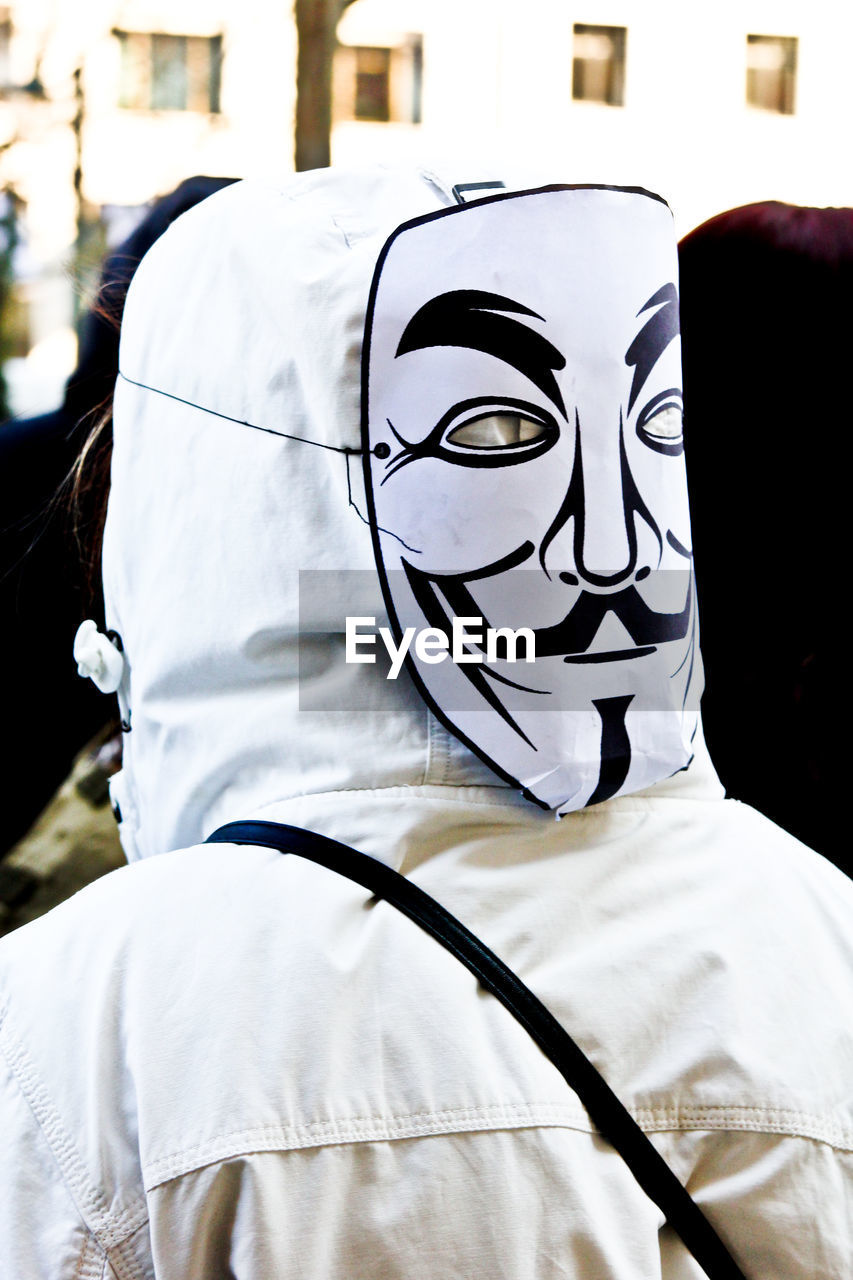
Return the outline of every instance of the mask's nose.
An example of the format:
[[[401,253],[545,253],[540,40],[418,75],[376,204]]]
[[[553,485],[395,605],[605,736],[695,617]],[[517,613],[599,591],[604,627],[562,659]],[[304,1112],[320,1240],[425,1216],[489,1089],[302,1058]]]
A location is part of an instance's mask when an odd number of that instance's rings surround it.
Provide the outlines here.
[[[565,500],[543,543],[543,564],[549,574],[570,582],[575,579],[583,586],[603,588],[619,586],[632,577],[637,569],[637,541],[632,504],[629,499],[630,479],[621,438],[621,429],[598,432],[593,443],[589,434],[585,443],[581,419],[576,418],[575,449],[571,478]]]

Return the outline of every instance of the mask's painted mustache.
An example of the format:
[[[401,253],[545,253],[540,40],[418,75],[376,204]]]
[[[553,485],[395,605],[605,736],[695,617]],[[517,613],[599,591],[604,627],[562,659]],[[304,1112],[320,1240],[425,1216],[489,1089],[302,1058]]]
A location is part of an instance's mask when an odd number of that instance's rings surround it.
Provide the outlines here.
[[[597,662],[638,658],[654,651],[656,645],[685,638],[690,625],[693,594],[693,574],[685,569],[687,577],[686,599],[682,609],[671,613],[655,611],[645,602],[634,585],[607,596],[583,590],[571,610],[562,621],[550,627],[534,628],[536,657],[564,655],[566,661]],[[533,543],[527,542],[515,552],[478,570],[463,574],[427,574],[402,560],[405,573],[430,625],[445,628],[451,616],[482,616],[482,611],[471,594],[468,584],[494,576],[523,564],[533,550]],[[586,654],[606,614],[613,612],[621,622],[637,647],[605,654]],[[439,602],[436,590],[441,591],[450,607],[449,613]],[[483,618],[486,627],[493,624]]]
[[[607,613],[614,613],[638,647],[653,646],[670,641],[683,639],[687,632],[690,620],[693,586],[693,578],[689,574],[686,600],[683,609],[673,613],[657,612],[647,605],[633,585],[611,595],[599,595],[583,591],[567,616],[559,624],[534,630],[537,657],[564,655],[585,654]],[[628,650],[622,656],[634,656],[634,651]]]

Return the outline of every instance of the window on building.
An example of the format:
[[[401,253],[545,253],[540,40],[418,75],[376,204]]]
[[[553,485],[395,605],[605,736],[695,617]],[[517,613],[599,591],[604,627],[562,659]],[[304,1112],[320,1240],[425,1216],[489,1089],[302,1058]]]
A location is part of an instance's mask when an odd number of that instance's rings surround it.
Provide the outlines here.
[[[378,47],[357,47],[353,50],[355,57],[355,92],[354,119],[389,122],[390,113],[391,49]]]
[[[0,88],[11,85],[10,62],[10,53],[12,33],[12,26],[11,15],[9,7],[0,5]]]
[[[749,34],[747,38],[747,59],[746,100],[748,105],[783,114],[794,114],[796,78],[797,42],[796,37],[772,36]]]
[[[166,110],[216,113],[220,111],[220,96],[222,53],[222,36],[214,37],[115,31],[121,49],[121,64],[119,88],[119,106],[139,110]]]
[[[572,97],[576,100],[590,101],[615,106],[624,106],[624,90],[627,28],[621,27],[603,26],[577,23],[573,27]]]
[[[422,39],[420,35],[411,35],[397,47],[340,45],[336,53],[334,72],[334,120],[354,120],[358,121],[420,123],[422,116],[422,80],[423,64]]]
[[[188,106],[187,37],[154,33],[151,37],[151,78],[150,107],[155,110],[186,110]]]

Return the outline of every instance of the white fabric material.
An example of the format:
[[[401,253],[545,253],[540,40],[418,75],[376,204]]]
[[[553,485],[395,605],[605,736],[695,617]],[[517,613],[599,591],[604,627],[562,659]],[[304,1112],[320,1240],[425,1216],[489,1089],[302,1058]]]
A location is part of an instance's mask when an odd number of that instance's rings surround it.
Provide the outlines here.
[[[226,820],[241,818],[277,798],[335,789],[445,781],[500,784],[493,773],[433,722],[405,676],[388,682],[377,668],[342,662],[345,603],[335,589],[342,571],[375,572],[358,458],[332,450],[360,448],[360,353],[367,294],[377,254],[388,235],[406,216],[453,202],[430,178],[380,170],[371,174],[306,176],[279,189],[248,183],[227,189],[237,197],[203,203],[175,223],[147,255],[133,282],[123,322],[111,494],[103,553],[108,624],[123,636],[132,730],[125,738],[125,776],[115,785],[129,859],[193,844]],[[299,572],[327,573],[334,584],[300,613]],[[326,695],[318,710],[299,710],[317,687]],[[267,431],[254,430],[213,414],[247,421]]]
[[[366,905],[364,891],[327,871],[268,851],[209,846],[155,858],[108,877],[0,946],[3,1000],[0,1065],[4,1180],[17,1194],[0,1196],[0,1275],[75,1277],[72,1260],[92,1254],[122,1277],[333,1280],[394,1275],[616,1280],[678,1280],[699,1275],[619,1159],[593,1134],[582,1107],[519,1026],[442,948],[386,904]],[[851,891],[843,877],[748,809],[710,794],[617,799],[557,822],[487,790],[399,789],[307,798],[272,807],[268,816],[319,828],[386,856],[467,922],[520,973],[585,1047],[756,1280],[838,1280],[849,1268],[853,1214]]]
[[[321,443],[358,448],[358,327],[350,317],[354,281],[367,282],[378,247],[400,220],[449,201],[447,183],[382,171],[357,177],[310,175],[276,187],[230,187],[177,222],[138,272],[126,312],[122,373],[169,396],[120,380],[105,563],[108,623],[123,636],[130,721],[124,771],[114,786],[130,865],[0,944],[0,1277],[141,1280],[350,1280],[354,1277],[681,1280],[699,1273],[566,1086],[522,1030],[452,957],[395,911],[329,871],[267,851],[195,844],[223,821],[260,816],[316,830],[393,864],[444,903],[521,975],[588,1052],[756,1279],[838,1280],[851,1259],[853,1116],[853,892],[844,877],[751,811],[725,800],[700,741],[691,767],[653,788],[554,820],[501,783],[428,715],[409,684],[334,663],[341,601],[317,599],[303,616],[302,694],[327,694],[320,710],[300,709],[298,570],[371,569],[370,534],[348,502],[347,456],[230,423],[172,397]],[[380,237],[363,228],[367,205],[388,213]]]

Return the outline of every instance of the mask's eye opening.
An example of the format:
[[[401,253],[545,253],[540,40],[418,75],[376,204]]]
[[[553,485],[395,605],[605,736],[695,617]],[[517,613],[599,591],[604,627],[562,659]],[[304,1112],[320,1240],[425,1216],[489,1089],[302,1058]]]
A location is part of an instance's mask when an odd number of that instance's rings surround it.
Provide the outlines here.
[[[637,435],[647,446],[661,453],[671,456],[681,454],[683,450],[683,408],[681,394],[677,389],[670,389],[654,397],[643,409],[637,421]]]
[[[671,403],[659,410],[644,426],[645,433],[655,439],[671,441],[678,440],[682,436],[683,426],[683,415],[680,407]]]
[[[559,428],[556,421],[546,409],[526,401],[509,398],[495,401],[485,396],[457,403],[438,423],[432,434],[436,454],[446,460],[467,466],[502,466],[524,461],[537,456],[551,447],[559,437]]]
[[[516,412],[507,411],[487,414],[474,418],[452,429],[445,437],[445,443],[458,447],[486,450],[512,448],[528,445],[541,440],[549,434],[549,424],[525,417]]]

